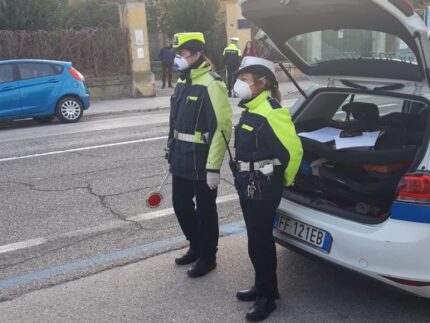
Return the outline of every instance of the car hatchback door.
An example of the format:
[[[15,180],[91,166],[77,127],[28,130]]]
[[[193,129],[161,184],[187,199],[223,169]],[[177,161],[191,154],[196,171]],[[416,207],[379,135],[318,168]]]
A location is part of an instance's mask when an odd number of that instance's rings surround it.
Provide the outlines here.
[[[429,90],[430,76],[430,43],[427,36],[427,28],[423,20],[415,13],[408,1],[402,0],[281,0],[247,0],[242,3],[243,15],[261,28],[281,52],[297,67],[314,81],[320,84],[332,87],[353,87],[396,91],[410,94]]]
[[[27,115],[53,114],[53,107],[55,104],[55,100],[62,86],[61,78],[59,73],[60,69],[55,68],[52,64],[46,63],[25,62],[18,64],[18,68],[20,77],[20,85],[22,97],[22,109],[21,113]]]
[[[5,118],[12,117],[16,115],[20,105],[20,97],[19,82],[17,82],[14,76],[14,65],[10,63],[5,64],[0,64],[0,119]]]

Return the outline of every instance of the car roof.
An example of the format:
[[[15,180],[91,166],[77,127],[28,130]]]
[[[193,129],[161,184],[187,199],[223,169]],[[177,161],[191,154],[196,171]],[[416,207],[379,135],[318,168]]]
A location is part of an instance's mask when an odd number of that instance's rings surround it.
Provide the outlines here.
[[[0,64],[15,63],[46,63],[53,64],[66,65],[70,65],[71,67],[72,63],[71,62],[63,61],[50,60],[32,59],[16,59],[12,60],[0,60]]]

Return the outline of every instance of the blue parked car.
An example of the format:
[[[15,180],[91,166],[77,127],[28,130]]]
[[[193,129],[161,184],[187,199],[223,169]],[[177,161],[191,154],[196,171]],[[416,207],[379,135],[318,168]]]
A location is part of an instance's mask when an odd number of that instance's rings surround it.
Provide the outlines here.
[[[78,71],[72,67],[72,63],[68,62],[41,60],[9,60],[5,61],[0,61],[0,120],[10,120],[28,118],[33,118],[37,121],[43,123],[47,123],[51,121],[56,117],[62,122],[71,123],[79,121],[83,114],[83,111],[89,108],[90,104],[90,94],[86,85],[84,76]]]

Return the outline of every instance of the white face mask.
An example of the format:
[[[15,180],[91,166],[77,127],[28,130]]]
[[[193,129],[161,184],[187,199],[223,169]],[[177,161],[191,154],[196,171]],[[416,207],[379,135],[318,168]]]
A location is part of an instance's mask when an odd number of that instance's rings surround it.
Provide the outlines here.
[[[249,84],[239,79],[237,79],[233,89],[235,95],[240,98],[243,99],[248,99],[252,97],[253,96],[253,92],[251,90],[250,86],[259,81],[264,79],[266,77],[262,77],[256,81]]]
[[[177,54],[176,55],[174,59],[174,66],[175,70],[182,71],[190,67],[190,66],[187,60],[188,57],[183,57]]]

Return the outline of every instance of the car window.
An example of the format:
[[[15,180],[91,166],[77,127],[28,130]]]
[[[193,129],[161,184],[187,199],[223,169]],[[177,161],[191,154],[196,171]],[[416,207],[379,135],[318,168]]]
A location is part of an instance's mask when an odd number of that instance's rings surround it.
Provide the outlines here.
[[[340,29],[336,30],[330,30],[316,31],[298,35],[288,40],[285,44],[298,55],[309,65],[317,65],[329,61],[350,60],[354,61],[367,60],[373,60],[396,61],[416,65],[417,59],[412,51],[404,41],[393,35],[382,32],[360,29]]]
[[[10,82],[14,80],[13,73],[13,65],[11,64],[2,64],[4,65],[0,65],[0,83]]]
[[[59,65],[51,65],[52,70],[53,68],[54,74],[58,74],[62,73],[63,69],[63,66]]]
[[[364,95],[360,94],[360,95],[349,96],[346,99],[338,110],[333,117],[333,120],[340,121],[346,119],[346,113],[342,110],[342,106],[346,104],[350,102],[352,98],[354,102],[359,102],[372,103],[378,105],[379,115],[382,116],[395,112],[402,112],[403,110],[404,100],[399,98],[382,96],[368,95]]]
[[[32,63],[25,63],[21,64],[18,64],[19,69],[22,81],[23,80],[35,78],[51,76],[55,74],[53,69],[50,64]]]

